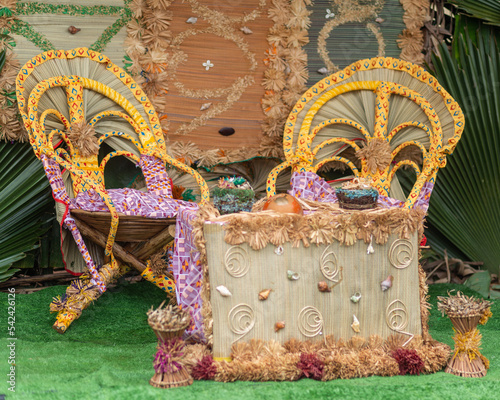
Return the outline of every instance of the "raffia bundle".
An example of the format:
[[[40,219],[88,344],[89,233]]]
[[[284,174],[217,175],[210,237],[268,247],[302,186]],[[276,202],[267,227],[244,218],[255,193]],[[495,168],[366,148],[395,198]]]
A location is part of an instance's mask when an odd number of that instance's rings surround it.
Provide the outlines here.
[[[183,363],[185,348],[185,344],[181,337],[184,331],[192,320],[189,313],[174,305],[169,305],[163,308],[165,301],[156,309],[151,308],[147,313],[148,317],[148,322],[154,331],[158,339],[157,352],[153,364],[155,370],[155,374],[150,380],[150,385],[160,388],[168,388],[186,386],[192,384],[193,380]]]
[[[492,314],[490,310],[491,302],[463,295],[460,291],[455,295],[449,295],[449,297],[438,297],[438,309],[449,317],[453,325],[455,333],[454,339],[455,345],[455,351],[448,363],[445,372],[460,376],[469,377],[481,377],[485,376],[489,365],[489,360],[480,353],[481,335],[476,326],[480,323],[484,325]]]
[[[191,320],[190,314],[174,305],[168,305],[163,308],[165,302],[164,300],[157,309],[153,309],[153,307],[147,312],[148,318],[148,323],[155,332],[159,340],[165,340],[181,336],[184,331],[188,326]]]

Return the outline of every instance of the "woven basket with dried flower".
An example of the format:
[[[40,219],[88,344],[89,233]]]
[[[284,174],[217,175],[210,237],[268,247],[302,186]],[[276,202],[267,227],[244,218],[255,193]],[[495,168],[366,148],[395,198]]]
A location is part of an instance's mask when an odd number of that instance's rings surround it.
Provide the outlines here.
[[[182,363],[185,345],[181,335],[190,323],[191,319],[190,314],[176,306],[169,305],[163,308],[164,302],[155,310],[151,309],[147,312],[149,324],[155,333],[158,339],[157,352],[153,364],[155,371],[154,375],[150,381],[150,385],[161,388],[168,388],[192,385],[193,379]]]
[[[354,178],[353,180],[343,184],[341,188],[337,188],[335,192],[339,201],[340,207],[345,209],[360,210],[375,208],[376,206],[379,193],[371,184],[369,179],[361,178]]]
[[[254,201],[255,195],[253,190],[246,180],[240,177],[234,178],[219,178],[218,186],[213,189],[213,199],[214,205],[219,211],[221,215],[236,213],[242,211],[251,211]]]
[[[438,309],[449,317],[452,323],[455,334],[454,338],[455,348],[452,358],[448,362],[445,372],[464,377],[481,377],[485,376],[489,365],[489,360],[480,353],[481,335],[477,328],[478,323],[484,325],[492,314],[490,310],[491,302],[483,299],[479,299],[463,295],[460,291],[455,295],[449,295],[449,297],[438,297]]]

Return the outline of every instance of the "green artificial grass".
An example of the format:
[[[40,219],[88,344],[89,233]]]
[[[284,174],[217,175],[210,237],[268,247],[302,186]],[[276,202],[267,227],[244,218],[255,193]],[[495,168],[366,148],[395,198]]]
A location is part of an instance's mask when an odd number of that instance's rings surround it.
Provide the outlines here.
[[[153,305],[157,307],[164,299],[165,294],[148,283],[142,282],[135,284],[123,284],[111,289],[85,311],[63,336],[51,329],[55,316],[49,314],[48,309],[52,297],[63,293],[65,288],[61,286],[52,287],[29,295],[16,295],[16,393],[7,392],[8,355],[7,294],[0,292],[0,395],[6,394],[6,399],[141,399],[162,399],[181,400],[200,399],[217,400],[240,399],[368,399],[372,400],[447,399],[493,399],[499,397],[500,383],[500,309],[498,299],[492,307],[493,317],[480,330],[483,336],[482,353],[490,360],[491,366],[485,378],[463,378],[440,372],[433,375],[378,377],[322,382],[306,379],[295,382],[247,382],[221,383],[210,381],[196,381],[189,387],[170,389],[157,389],[148,384],[154,372],[152,365],[156,344],[156,337],[147,323],[146,311]],[[460,289],[466,294],[480,295],[462,286],[441,284],[430,286],[431,304],[430,330],[433,337],[453,347],[452,326],[448,318],[441,316],[436,307],[437,295],[446,295],[449,289]]]

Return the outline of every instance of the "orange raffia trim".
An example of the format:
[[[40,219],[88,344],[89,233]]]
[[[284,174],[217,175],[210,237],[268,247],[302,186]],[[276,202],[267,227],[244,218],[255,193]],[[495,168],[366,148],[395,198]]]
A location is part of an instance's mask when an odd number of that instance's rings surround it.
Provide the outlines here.
[[[147,72],[154,73],[159,73],[164,72],[167,68],[167,64],[163,63],[159,63],[151,64],[153,63],[149,64],[145,64],[144,68]]]

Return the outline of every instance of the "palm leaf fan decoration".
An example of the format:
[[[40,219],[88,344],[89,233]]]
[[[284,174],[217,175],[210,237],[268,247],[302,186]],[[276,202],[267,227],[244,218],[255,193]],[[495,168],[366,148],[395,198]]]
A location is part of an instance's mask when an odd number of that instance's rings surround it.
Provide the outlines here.
[[[359,61],[324,79],[309,89],[296,104],[287,121],[284,133],[284,149],[287,160],[280,168],[295,165],[294,171],[308,171],[317,172],[329,167],[338,167],[340,162],[347,165],[355,175],[371,178],[382,194],[404,200],[404,195],[397,181],[396,172],[400,167],[409,166],[417,172],[418,177],[413,193],[418,193],[425,182],[433,183],[437,169],[445,164],[445,156],[452,152],[462,132],[464,123],[460,107],[428,72],[416,65],[392,58],[374,58]]]
[[[98,82],[117,92],[128,100],[142,116],[151,129],[147,113],[135,97],[133,91],[121,80],[117,78],[117,67],[113,65],[109,59],[102,55],[100,60],[96,61],[86,57],[72,56],[70,51],[67,55],[49,59],[48,54],[46,60],[37,55],[31,62],[36,65],[32,72],[22,83],[22,93],[26,101],[37,84],[52,77],[63,76],[77,76]],[[83,88],[83,109],[85,113],[84,117],[87,123],[107,111],[121,112],[125,111],[117,103],[106,96],[96,91]],[[65,89],[61,87],[52,87],[41,99],[38,106],[39,115],[50,109],[59,111],[66,119],[70,120],[67,102],[67,95]],[[138,140],[138,136],[129,122],[119,115],[109,115],[98,120],[93,125],[96,137],[100,137],[106,133],[116,131],[125,133]],[[107,138],[106,143],[116,150],[126,150],[139,156],[137,149],[127,140],[117,137]],[[45,122],[45,129],[49,132],[54,129],[65,130],[63,123],[53,114],[49,114]],[[118,73],[131,79],[122,69]],[[27,102],[21,112],[27,113]],[[85,52],[93,53],[85,49],[75,49]],[[65,51],[59,51],[60,56]],[[42,60],[37,62],[37,57]]]
[[[165,145],[160,127],[152,124],[147,110],[136,96],[143,96],[143,92],[139,90],[139,86],[120,68],[114,65],[106,56],[83,48],[66,51],[50,51],[37,56],[26,64],[22,81],[17,80],[17,97],[25,100],[19,102],[21,114],[26,122],[29,96],[40,83],[56,77],[70,77],[75,76],[86,80],[99,89],[84,87],[81,97],[83,116],[83,123],[65,126],[64,120],[71,124],[71,115],[68,103],[68,95],[65,88],[54,86],[47,90],[40,99],[37,110],[38,117],[46,114],[43,127],[46,133],[55,131],[60,133],[52,136],[53,147],[64,146],[61,134],[66,133],[72,140],[81,138],[78,150],[83,157],[97,149],[96,145],[98,138],[109,135],[99,153],[100,160],[109,152],[128,152],[140,157],[137,147],[124,137],[113,135],[113,131],[127,134],[133,140],[139,142],[139,136],[127,117],[131,109],[141,115],[144,124],[141,128],[150,130],[158,139],[158,145],[165,150]],[[86,270],[85,264],[71,236],[66,230],[62,230],[62,249],[66,265],[73,272],[81,272]],[[101,249],[89,242],[89,251],[96,262],[101,263],[103,258]],[[70,174],[62,173],[68,195],[73,196],[73,189]],[[64,211],[56,206],[59,221]],[[114,99],[106,96],[115,91]],[[127,157],[129,162],[136,163],[132,158]],[[120,173],[126,169],[121,166]],[[112,166],[116,159],[109,163]]]

